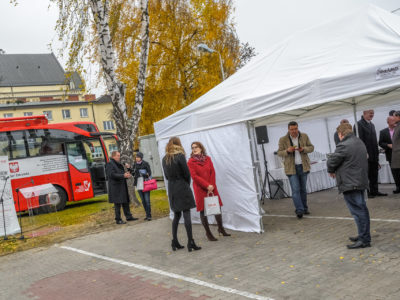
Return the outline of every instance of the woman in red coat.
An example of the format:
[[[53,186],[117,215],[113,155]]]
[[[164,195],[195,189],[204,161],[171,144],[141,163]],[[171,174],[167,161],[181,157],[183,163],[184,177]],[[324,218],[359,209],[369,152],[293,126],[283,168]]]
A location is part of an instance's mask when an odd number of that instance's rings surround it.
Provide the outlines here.
[[[210,230],[207,216],[204,215],[204,199],[209,194],[214,194],[214,196],[218,196],[220,206],[222,206],[222,202],[217,189],[216,184],[215,170],[210,157],[206,155],[206,151],[203,145],[199,142],[193,142],[191,146],[192,150],[191,157],[188,162],[188,166],[192,177],[197,211],[199,211],[202,223],[205,229],[207,238],[211,241],[215,241],[217,240],[213,235]],[[231,236],[225,230],[222,223],[222,217],[220,213],[219,215],[214,215],[218,225],[218,232],[224,236]]]

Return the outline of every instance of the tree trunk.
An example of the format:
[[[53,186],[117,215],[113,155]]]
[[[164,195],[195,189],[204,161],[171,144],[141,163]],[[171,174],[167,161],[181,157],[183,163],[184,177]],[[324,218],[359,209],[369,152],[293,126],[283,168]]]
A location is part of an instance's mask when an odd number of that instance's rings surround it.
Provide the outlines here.
[[[111,39],[109,24],[109,0],[90,0],[89,2],[93,15],[96,26],[99,41],[100,61],[103,70],[108,92],[111,98],[113,107],[113,116],[115,123],[122,163],[128,163],[132,165],[133,161],[133,143],[136,133],[142,109],[145,83],[145,75],[147,64],[149,41],[149,36],[148,29],[149,25],[148,10],[148,0],[141,0],[142,18],[142,43],[140,61],[140,73],[138,81],[138,91],[136,96],[139,106],[135,103],[134,112],[131,119],[128,117],[125,99],[126,86],[118,80],[115,70],[116,62],[116,58]],[[139,203],[134,190],[133,180],[128,180],[129,194],[136,207]]]
[[[139,66],[138,79],[136,88],[135,101],[134,107],[131,119],[130,121],[132,125],[130,140],[133,141],[135,140],[138,132],[139,124],[143,107],[143,101],[145,92],[146,74],[148,60],[149,48],[149,21],[148,4],[148,0],[140,0],[140,7],[142,12],[141,19],[141,29],[140,33],[141,43],[141,47],[139,61]]]

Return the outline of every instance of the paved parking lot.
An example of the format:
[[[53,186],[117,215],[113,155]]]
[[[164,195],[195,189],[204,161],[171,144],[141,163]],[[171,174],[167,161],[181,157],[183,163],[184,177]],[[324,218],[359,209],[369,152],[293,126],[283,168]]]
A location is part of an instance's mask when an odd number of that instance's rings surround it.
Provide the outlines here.
[[[232,232],[232,237],[219,237],[218,242],[210,242],[206,240],[203,228],[199,225],[194,225],[195,239],[204,249],[189,254],[185,249],[174,252],[170,249],[171,232],[169,219],[165,218],[146,223],[125,225],[116,230],[86,236],[47,248],[30,250],[0,258],[0,299],[195,299],[400,299],[400,196],[393,195],[369,200],[368,205],[371,213],[372,247],[359,250],[349,250],[345,247],[348,242],[347,237],[356,234],[355,225],[341,197],[335,189],[309,195],[310,216],[299,220],[294,215],[291,199],[266,200],[264,207],[266,214],[263,219],[266,230],[264,234]],[[179,233],[182,243],[186,242],[184,229],[181,225]],[[381,187],[385,191],[391,192],[391,185]],[[211,229],[216,233],[216,226]]]

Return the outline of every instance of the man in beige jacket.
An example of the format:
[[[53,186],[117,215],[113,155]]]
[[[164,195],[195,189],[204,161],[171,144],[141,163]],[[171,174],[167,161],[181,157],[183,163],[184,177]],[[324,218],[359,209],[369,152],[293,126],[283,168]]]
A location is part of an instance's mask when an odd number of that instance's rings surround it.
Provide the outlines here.
[[[288,133],[279,139],[279,148],[277,154],[284,159],[284,167],[286,175],[288,176],[292,191],[292,197],[295,208],[295,212],[298,218],[302,218],[304,214],[309,214],[307,203],[307,191],[306,189],[307,177],[310,170],[310,161],[307,154],[314,151],[314,147],[311,143],[307,134],[299,132],[297,122],[291,121],[288,125]]]

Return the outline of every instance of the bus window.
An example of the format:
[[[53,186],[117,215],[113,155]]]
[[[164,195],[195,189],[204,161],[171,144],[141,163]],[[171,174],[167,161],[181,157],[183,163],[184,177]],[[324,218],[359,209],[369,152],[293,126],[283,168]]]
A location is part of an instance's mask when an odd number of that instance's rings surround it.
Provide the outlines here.
[[[0,135],[0,156],[8,156],[10,159],[9,146],[9,141],[7,136],[5,132],[1,132]]]
[[[9,141],[10,156],[8,156],[12,159],[24,158],[28,156],[27,149],[27,143],[25,135],[25,131],[11,131],[13,132],[8,132],[6,133],[8,137]]]
[[[77,142],[73,143],[68,143],[66,144],[69,163],[73,165],[75,168],[81,172],[88,172],[88,168],[87,161],[84,148],[81,142]]]

